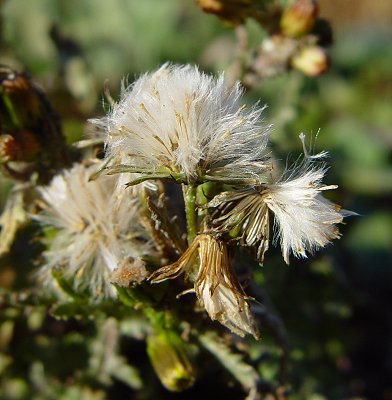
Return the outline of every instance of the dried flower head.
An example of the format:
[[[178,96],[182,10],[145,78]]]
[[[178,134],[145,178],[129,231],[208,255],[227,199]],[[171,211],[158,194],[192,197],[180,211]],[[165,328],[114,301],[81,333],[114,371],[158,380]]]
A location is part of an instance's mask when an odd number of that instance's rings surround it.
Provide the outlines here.
[[[265,153],[270,130],[260,122],[261,108],[255,107],[249,110],[241,103],[242,90],[238,82],[231,90],[227,87],[223,74],[216,79],[199,71],[197,67],[188,65],[182,66],[165,64],[155,72],[144,75],[127,88],[123,88],[121,99],[113,108],[106,119],[92,121],[107,131],[107,157],[113,160],[112,165],[119,162],[126,166],[114,167],[108,171],[115,172],[135,172],[139,174],[136,182],[146,179],[163,178],[171,178],[187,183],[196,181],[215,180],[228,181],[250,179],[255,182],[260,182],[262,173],[270,168]]]
[[[334,185],[325,186],[322,182],[326,169],[324,165],[318,166],[313,162],[315,158],[321,158],[325,153],[315,156],[307,156],[303,162],[291,170],[286,172],[280,180],[272,183],[237,191],[225,192],[217,196],[208,205],[217,208],[213,222],[216,231],[222,233],[240,226],[240,244],[252,247],[258,245],[258,260],[263,263],[264,254],[269,244],[269,213],[273,213],[277,232],[276,236],[280,241],[284,260],[288,264],[290,252],[296,257],[307,257],[307,252],[311,253],[326,245],[340,236],[336,224],[341,223],[344,217],[353,213],[341,210],[339,206],[324,198],[321,192],[338,187]],[[303,141],[304,136],[300,136]]]
[[[151,281],[157,283],[167,279],[172,279],[183,273],[194,281],[194,289],[198,298],[203,305],[212,320],[217,320],[233,332],[241,336],[248,332],[258,339],[258,332],[249,307],[248,298],[244,292],[232,268],[226,244],[209,234],[199,234],[177,262],[159,269],[150,276]]]
[[[111,273],[110,278],[111,282],[125,288],[130,286],[139,284],[146,279],[148,274],[144,261],[140,259],[136,259],[132,257],[122,259],[117,268]]]
[[[149,245],[143,237],[144,233],[138,219],[139,208],[137,199],[133,198],[124,190],[120,191],[116,189],[116,178],[105,176],[93,181],[88,180],[96,167],[86,167],[80,164],[76,164],[70,169],[54,177],[50,185],[39,189],[44,203],[42,212],[35,218],[44,225],[56,228],[57,232],[45,253],[46,263],[42,269],[41,274],[48,285],[52,284],[51,271],[56,268],[62,268],[64,276],[73,280],[74,288],[83,290],[88,288],[93,297],[108,296],[115,296],[115,291],[110,282],[110,274],[117,268],[122,266],[126,260],[146,254],[151,250]],[[137,268],[141,263],[134,263],[128,268]],[[139,275],[135,270],[134,275]]]

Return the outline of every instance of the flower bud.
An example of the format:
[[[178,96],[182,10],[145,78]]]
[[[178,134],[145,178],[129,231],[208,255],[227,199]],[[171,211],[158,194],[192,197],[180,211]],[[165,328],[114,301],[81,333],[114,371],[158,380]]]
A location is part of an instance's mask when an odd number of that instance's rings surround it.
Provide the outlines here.
[[[286,36],[297,38],[302,36],[310,32],[313,27],[316,17],[318,13],[318,9],[316,3],[312,0],[297,0],[284,11],[280,21],[280,25],[281,33]]]
[[[326,54],[325,50],[320,47],[316,46],[308,46],[300,50],[291,60],[291,66],[296,69],[302,72],[306,75],[313,77],[320,75],[328,69],[329,63],[328,55]]]
[[[275,32],[276,28],[279,23],[279,19],[281,12],[281,8],[277,1],[265,0],[196,0],[196,2],[201,9],[205,12],[214,14],[224,21],[228,25],[236,26],[243,23],[248,18],[252,18],[259,22],[268,32]]]
[[[190,360],[186,349],[185,344],[178,334],[172,331],[163,330],[159,332],[151,334],[147,339],[147,351],[153,367],[161,382],[168,390],[176,392],[184,390],[192,386],[195,380],[195,370]]]

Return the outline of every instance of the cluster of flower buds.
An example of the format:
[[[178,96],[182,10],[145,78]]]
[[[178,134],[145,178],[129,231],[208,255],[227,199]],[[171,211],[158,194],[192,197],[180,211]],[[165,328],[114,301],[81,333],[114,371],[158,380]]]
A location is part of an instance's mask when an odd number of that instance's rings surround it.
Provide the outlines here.
[[[279,2],[272,0],[259,1],[253,0],[198,0],[198,4],[206,12],[215,14],[224,20],[235,25],[241,24],[248,18],[255,18],[269,35],[260,44],[257,52],[245,68],[246,72],[242,82],[249,87],[254,85],[261,79],[265,79],[293,68],[311,77],[317,76],[325,72],[329,66],[329,58],[325,46],[330,44],[332,36],[330,26],[325,20],[318,17],[319,10],[315,0],[293,0],[287,7],[283,7]]]

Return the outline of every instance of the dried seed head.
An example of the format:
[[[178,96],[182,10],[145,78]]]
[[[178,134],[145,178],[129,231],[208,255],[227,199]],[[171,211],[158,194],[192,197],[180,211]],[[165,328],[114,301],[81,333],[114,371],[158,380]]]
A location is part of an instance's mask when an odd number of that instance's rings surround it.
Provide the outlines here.
[[[140,281],[145,274],[142,263],[137,261],[131,265],[126,265],[132,257],[138,257],[149,253],[151,249],[139,220],[138,214],[140,210],[138,200],[123,190],[119,191],[117,187],[116,178],[104,176],[94,181],[88,179],[97,167],[86,167],[80,164],[76,164],[70,169],[55,177],[49,186],[39,188],[44,204],[44,210],[35,218],[42,224],[56,229],[56,234],[49,242],[49,247],[45,254],[46,262],[41,271],[41,276],[49,286],[53,286],[52,273],[53,269],[63,265],[64,276],[73,281],[74,288],[84,290],[89,289],[93,298],[116,296],[116,292],[110,282],[110,275],[118,268],[117,277],[124,285],[126,279]]]
[[[154,282],[159,282],[176,277],[183,273],[194,280],[194,289],[198,298],[203,305],[212,320],[217,320],[236,334],[243,336],[248,333],[258,338],[258,331],[249,307],[248,299],[236,277],[232,267],[226,244],[208,234],[199,234],[177,262],[159,269],[149,278]]]
[[[122,287],[128,287],[132,285],[137,285],[146,279],[148,273],[146,269],[145,264],[141,259],[136,259],[132,257],[128,257],[120,262],[115,270],[111,273],[110,277],[110,281]]]
[[[136,172],[141,180],[159,178],[172,178],[178,181],[185,182],[212,180],[229,181],[242,181],[251,180],[256,183],[263,179],[259,176],[270,167],[265,152],[269,135],[269,127],[262,124],[260,118],[263,108],[246,109],[241,101],[242,91],[238,82],[232,89],[228,88],[223,75],[216,79],[209,75],[200,72],[198,68],[190,65],[181,66],[165,64],[155,72],[144,75],[123,91],[121,100],[115,105],[107,118],[93,121],[107,131],[107,157],[112,157],[111,165],[120,163],[129,168],[113,168],[114,172]]]

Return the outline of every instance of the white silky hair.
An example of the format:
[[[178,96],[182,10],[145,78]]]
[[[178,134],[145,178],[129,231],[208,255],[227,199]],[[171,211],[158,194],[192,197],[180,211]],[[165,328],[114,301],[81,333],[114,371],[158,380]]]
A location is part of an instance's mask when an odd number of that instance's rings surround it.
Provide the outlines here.
[[[279,236],[284,261],[288,264],[291,252],[295,257],[307,258],[307,252],[312,253],[340,236],[335,224],[341,223],[346,213],[340,211],[340,207],[323,197],[321,193],[326,190],[334,189],[338,186],[332,185],[328,186],[321,184],[326,171],[324,166],[317,167],[308,162],[304,162],[290,171],[288,178],[265,186],[264,201],[273,213],[277,232],[276,241]]]
[[[311,253],[328,244],[333,240],[340,237],[337,226],[345,217],[357,214],[343,209],[322,196],[323,192],[332,189],[336,189],[337,185],[324,185],[322,181],[328,168],[323,160],[327,155],[326,151],[312,155],[305,146],[305,135],[301,133],[300,138],[303,144],[304,154],[292,165],[286,168],[282,175],[278,178],[271,176],[268,183],[233,190],[218,194],[208,203],[208,207],[217,209],[213,215],[212,227],[215,232],[219,234],[241,227],[237,237],[241,245],[249,247],[258,246],[257,255],[258,262],[263,263],[265,253],[269,247],[270,237],[269,221],[273,215],[274,225],[274,243],[280,242],[284,260],[288,265],[290,254],[303,258],[307,257],[307,253]]]
[[[122,260],[128,257],[135,257],[147,254],[151,247],[146,240],[143,242],[135,241],[135,237],[143,237],[144,233],[138,219],[139,208],[137,199],[124,190],[118,190],[117,177],[102,176],[98,179],[89,182],[90,175],[96,170],[96,166],[86,167],[81,164],[75,164],[72,168],[54,177],[50,184],[39,189],[44,205],[43,211],[35,217],[43,225],[56,228],[56,234],[49,244],[48,250],[44,253],[46,261],[41,271],[41,276],[47,285],[55,287],[51,273],[54,268],[63,267],[65,276],[73,280],[75,289],[89,289],[93,297],[115,297],[115,291],[110,282],[109,276]]]
[[[187,180],[195,180],[199,172],[231,177],[258,176],[265,165],[265,152],[271,128],[263,124],[260,117],[264,108],[256,106],[248,110],[241,102],[243,91],[237,82],[232,89],[228,88],[223,73],[217,79],[200,71],[196,66],[165,64],[154,72],[143,75],[131,85],[123,88],[120,101],[115,104],[107,117],[93,122],[107,131],[107,156],[115,158],[120,151],[126,164],[149,168],[153,171],[163,166],[183,174]]]

